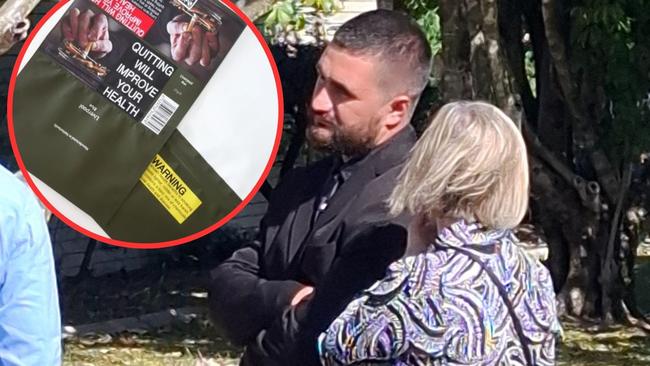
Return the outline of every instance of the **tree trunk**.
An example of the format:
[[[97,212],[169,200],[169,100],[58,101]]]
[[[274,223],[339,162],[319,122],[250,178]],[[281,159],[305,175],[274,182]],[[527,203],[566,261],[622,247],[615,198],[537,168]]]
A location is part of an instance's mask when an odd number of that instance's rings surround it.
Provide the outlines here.
[[[631,251],[640,237],[630,230],[629,210],[630,200],[625,197],[629,184],[632,165],[622,178],[599,143],[596,125],[606,115],[602,81],[591,75],[574,75],[571,61],[569,3],[553,0],[467,0],[459,2],[447,0],[439,2],[442,30],[442,58],[444,63],[440,93],[445,101],[457,99],[483,99],[494,103],[516,119],[519,99],[523,108],[523,132],[529,148],[531,165],[531,194],[532,220],[543,233],[549,244],[548,262],[559,298],[568,314],[589,319],[597,317],[607,324],[612,320],[621,320],[625,309],[623,301],[629,296],[635,252]],[[533,50],[536,88],[534,94],[527,79],[524,60],[526,47]],[[522,44],[522,37],[527,32],[530,36],[530,45]],[[629,234],[622,241],[620,236],[626,229]]]
[[[516,94],[512,85],[510,75],[499,29],[498,12],[498,5],[496,0],[467,0],[463,2],[445,1],[440,2],[443,41],[442,56],[443,62],[442,85],[442,96],[444,100],[465,99],[477,99],[489,101],[498,106],[515,121],[519,122],[521,112],[518,93]]]
[[[442,37],[442,57],[443,67],[441,85],[442,96],[443,100],[471,99],[472,95],[472,75],[470,69],[469,59],[470,53],[469,36],[466,26],[466,8],[463,1],[444,0],[439,2],[440,17]]]

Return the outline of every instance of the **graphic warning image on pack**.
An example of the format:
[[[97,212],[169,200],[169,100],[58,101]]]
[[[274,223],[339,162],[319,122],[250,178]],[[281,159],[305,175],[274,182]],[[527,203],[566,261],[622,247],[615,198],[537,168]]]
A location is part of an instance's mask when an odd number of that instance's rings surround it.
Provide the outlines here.
[[[27,170],[90,216],[102,227],[106,227],[136,186],[144,182],[161,209],[171,215],[177,224],[183,224],[195,211],[202,199],[198,197],[166,195],[162,178],[150,173],[150,164],[170,138],[185,115],[246,27],[245,22],[221,2],[204,0],[76,0],[68,7],[17,77],[13,110],[14,129],[17,143]],[[58,164],[51,164],[53,157]]]
[[[222,18],[228,14],[215,3],[207,2],[196,2],[191,9],[179,1],[130,1],[123,0],[76,1],[57,27],[47,38],[42,50],[92,89],[100,93],[135,119],[141,120],[172,76],[178,66],[182,67],[188,83],[205,84],[243,28],[243,22],[234,21],[224,24]],[[143,11],[135,5],[140,2],[143,6]],[[163,100],[174,100],[171,95]]]

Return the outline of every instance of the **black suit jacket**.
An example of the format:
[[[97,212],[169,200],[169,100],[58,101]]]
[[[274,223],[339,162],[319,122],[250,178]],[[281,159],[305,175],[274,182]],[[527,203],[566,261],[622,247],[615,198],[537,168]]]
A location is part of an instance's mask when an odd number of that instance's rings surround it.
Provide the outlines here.
[[[345,307],[358,292],[382,277],[388,264],[400,257],[405,250],[407,217],[388,218],[386,200],[393,188],[403,163],[417,138],[409,125],[390,140],[378,147],[352,166],[350,176],[338,189],[312,227],[312,218],[315,202],[330,172],[334,159],[327,158],[305,168],[299,168],[287,174],[272,194],[267,212],[262,220],[259,239],[235,252],[232,257],[211,271],[210,308],[212,319],[219,332],[234,343],[247,346],[241,365],[316,365],[316,338]],[[294,308],[290,306],[291,298],[304,285],[314,286],[315,290],[312,296]]]

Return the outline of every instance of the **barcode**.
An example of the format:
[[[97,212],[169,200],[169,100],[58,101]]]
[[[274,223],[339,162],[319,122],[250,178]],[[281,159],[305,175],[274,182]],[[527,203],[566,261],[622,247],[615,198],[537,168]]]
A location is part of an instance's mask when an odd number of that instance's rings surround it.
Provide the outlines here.
[[[179,105],[165,94],[161,94],[142,121],[144,125],[156,134],[159,134],[174,114]]]

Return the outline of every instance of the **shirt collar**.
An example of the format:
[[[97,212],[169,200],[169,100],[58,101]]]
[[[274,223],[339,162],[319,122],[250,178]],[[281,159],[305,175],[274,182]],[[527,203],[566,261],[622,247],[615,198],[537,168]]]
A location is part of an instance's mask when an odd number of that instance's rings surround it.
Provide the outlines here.
[[[450,247],[475,246],[492,245],[498,242],[505,237],[511,235],[511,231],[504,229],[487,229],[477,222],[469,223],[461,219],[441,230],[435,242],[436,246],[441,247]]]

